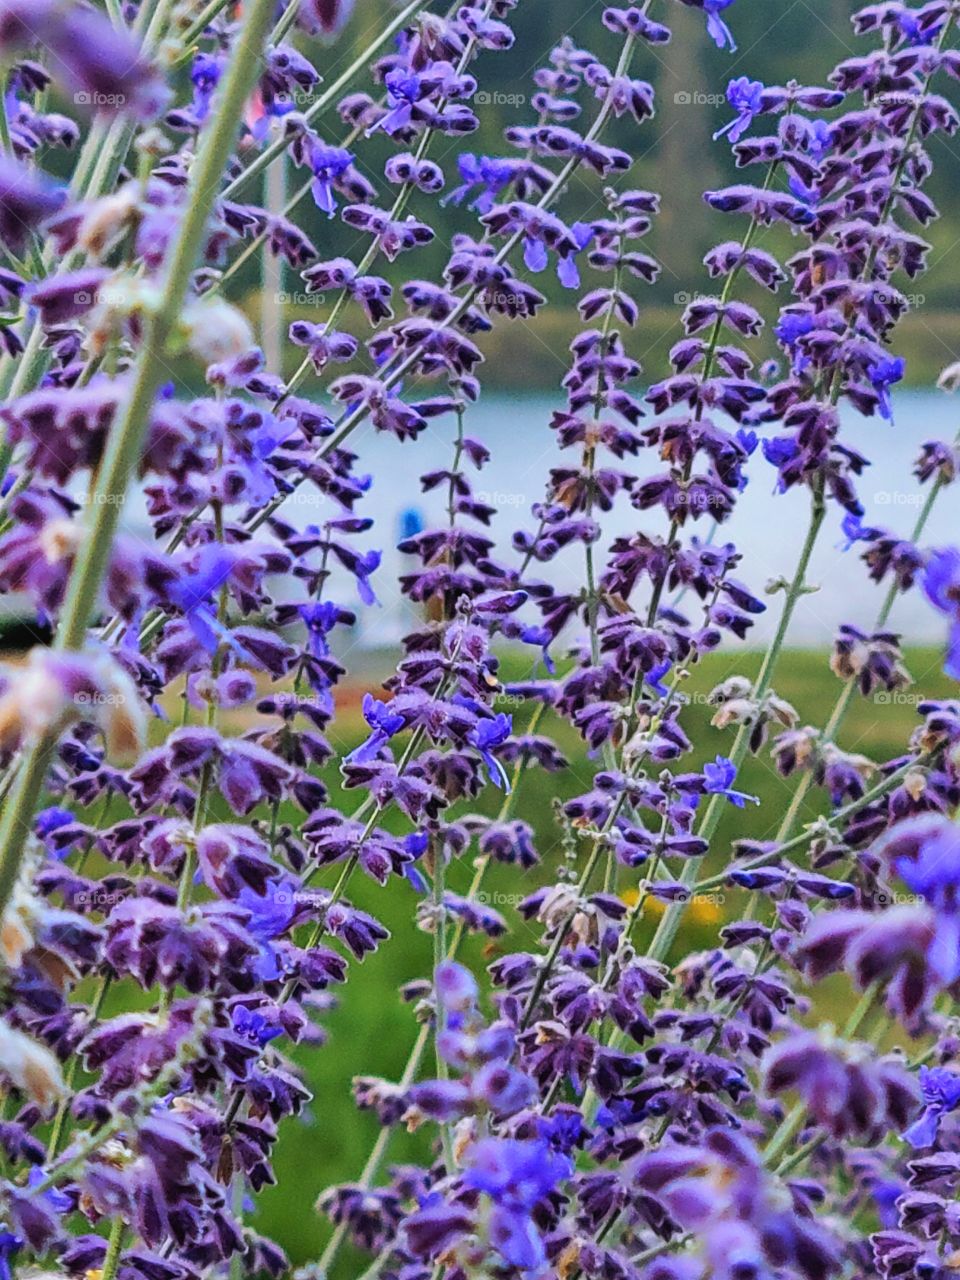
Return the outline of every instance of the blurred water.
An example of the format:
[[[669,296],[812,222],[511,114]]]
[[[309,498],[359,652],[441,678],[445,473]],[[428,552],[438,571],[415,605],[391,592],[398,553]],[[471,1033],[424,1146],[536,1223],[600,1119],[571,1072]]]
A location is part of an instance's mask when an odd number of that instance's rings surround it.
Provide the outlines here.
[[[371,489],[356,511],[375,518],[374,530],[353,540],[358,549],[382,549],[383,561],[373,580],[379,603],[374,607],[361,606],[352,583],[339,574],[331,593],[358,610],[358,630],[343,643],[352,650],[392,646],[421,616],[399,593],[398,577],[415,566],[394,548],[418,521],[424,526],[446,521],[446,484],[429,494],[421,493],[420,474],[451,466],[455,425],[452,415],[433,421],[417,439],[403,444],[363,423],[348,441],[359,458],[357,470],[372,476]],[[473,473],[476,493],[497,510],[491,530],[496,557],[516,565],[518,559],[510,544],[514,530],[534,528],[531,506],[543,496],[547,472],[561,457],[549,424],[552,412],[564,403],[560,394],[555,397],[489,394],[467,414],[466,431],[489,448],[492,458],[480,473]],[[846,412],[844,441],[873,460],[859,484],[867,522],[909,537],[926,493],[911,474],[921,444],[930,438],[953,439],[960,424],[960,401],[934,391],[904,391],[895,397],[895,424]],[[807,525],[810,499],[806,490],[774,495],[774,471],[757,450],[750,464],[750,481],[731,519],[718,531],[717,540],[733,541],[745,555],[738,575],[759,593],[769,579],[791,574]],[[870,582],[857,551],[842,552],[841,511],[832,506],[809,575],[821,588],[799,602],[790,643],[815,647],[828,644],[839,622],[871,627],[887,591]],[[909,641],[940,641],[945,625],[916,590],[897,604],[890,624]],[[614,537],[638,532],[665,533],[666,521],[661,511],[637,512],[621,494],[612,512],[601,518],[603,537],[597,563]],[[923,540],[925,547],[960,541],[956,494],[950,488],[942,493]],[[289,498],[281,513],[300,527],[329,518],[332,506],[310,486],[304,486]],[[579,589],[583,574],[583,548],[571,547],[543,571],[562,589]],[[132,490],[122,511],[121,530],[143,537],[148,530],[142,493]],[[755,624],[750,641],[761,644],[776,626],[776,603]],[[624,463],[654,473],[663,468],[650,456]],[[278,595],[297,590],[294,582],[273,582]],[[710,521],[701,521],[696,532],[706,537]]]
[[[427,524],[445,518],[446,486],[428,495],[420,494],[419,474],[451,465],[454,424],[452,417],[432,424],[416,441],[402,444],[364,424],[350,441],[363,469],[375,478],[364,509],[378,520],[371,544],[383,549],[384,560],[375,580],[380,607],[360,610],[363,645],[394,643],[416,615],[394,587],[398,575],[410,567],[393,547],[414,509]],[[517,562],[509,543],[514,529],[534,526],[530,508],[543,494],[547,472],[560,456],[548,423],[561,398],[489,395],[469,411],[466,431],[489,447],[492,459],[475,480],[476,488],[497,511],[490,534],[496,542],[496,556]],[[934,391],[904,391],[895,398],[895,424],[846,412],[844,441],[873,460],[858,486],[868,522],[909,537],[926,493],[911,474],[921,443],[932,438],[952,439],[960,423],[960,401]],[[751,480],[732,517],[717,534],[718,540],[734,542],[744,553],[740,576],[759,591],[769,579],[791,573],[808,524],[808,493],[773,494],[773,470],[758,450],[751,462]],[[842,552],[841,512],[832,505],[809,576],[821,589],[800,601],[791,635],[793,644],[827,645],[840,622],[872,626],[886,591],[870,582],[857,551]],[[890,623],[910,641],[940,640],[944,624],[916,590],[898,603]],[[662,512],[637,512],[623,497],[602,521],[605,547],[613,537],[643,530],[652,534],[666,530]],[[949,489],[941,494],[922,545],[937,545],[960,540],[956,495]],[[545,568],[561,588],[576,588],[582,580],[583,554],[579,546]],[[776,606],[758,620],[751,637],[766,640],[776,623]],[[302,492],[289,508],[307,521],[317,499]],[[649,459],[640,458],[643,465],[659,470]]]

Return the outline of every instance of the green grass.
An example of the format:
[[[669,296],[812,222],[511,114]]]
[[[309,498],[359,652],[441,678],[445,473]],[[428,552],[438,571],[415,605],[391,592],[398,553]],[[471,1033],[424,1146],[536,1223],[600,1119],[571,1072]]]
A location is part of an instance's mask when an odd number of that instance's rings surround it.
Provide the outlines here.
[[[353,1108],[350,1080],[358,1074],[398,1078],[417,1030],[412,1009],[398,997],[398,989],[407,981],[430,973],[432,941],[415,927],[416,895],[406,883],[393,882],[383,889],[358,875],[350,887],[353,902],[377,915],[391,930],[392,938],[362,965],[353,965],[341,1006],[323,1018],[328,1044],[296,1054],[315,1098],[306,1116],[283,1125],[275,1163],[278,1185],[262,1193],[258,1203],[258,1225],[281,1242],[296,1262],[315,1258],[329,1232],[328,1223],[312,1209],[317,1194],[329,1184],[355,1179],[378,1129],[374,1118]],[[517,812],[535,828],[543,863],[526,874],[510,866],[493,868],[486,887],[492,894],[524,895],[549,878],[560,853],[552,805],[589,787],[592,767],[567,726],[545,721],[545,727],[567,753],[571,767],[559,776],[533,771],[522,782]],[[885,703],[857,698],[840,734],[842,746],[881,761],[901,754],[917,721],[916,700],[955,695],[956,687],[941,674],[942,654],[931,649],[909,651],[906,662],[917,681],[904,698]],[[727,810],[712,847],[710,868],[722,868],[735,838],[772,836],[793,794],[793,781],[778,777],[766,750],[745,764],[737,786],[761,798],[761,806]],[[683,689],[693,699],[682,720],[698,751],[681,768],[729,750],[733,731],[722,733],[709,726],[712,711],[703,697],[730,673],[756,674],[760,656],[727,654],[708,657]],[[797,707],[802,723],[823,724],[840,689],[823,654],[797,651],[784,655],[775,682],[776,691]],[[500,908],[508,918],[511,934],[491,945],[471,938],[462,955],[478,970],[503,950],[536,945],[536,937],[509,904]],[[426,1136],[400,1134],[393,1139],[388,1160],[398,1164],[424,1155]],[[717,921],[684,924],[682,948],[695,950],[715,942]],[[352,708],[338,722],[337,748],[348,749],[364,730]],[[841,1019],[849,995],[840,982],[826,989],[825,1002]],[[469,858],[449,870],[449,887],[464,891],[473,873]],[[490,787],[475,810],[492,814],[501,803]],[[328,771],[335,802],[351,809],[357,800],[338,793],[334,768]],[[346,1277],[358,1273],[347,1249],[336,1274]],[[737,896],[729,894],[721,909],[724,919],[737,917]],[[813,792],[802,816],[806,822],[822,811]],[[516,659],[507,658],[504,676],[521,675]]]

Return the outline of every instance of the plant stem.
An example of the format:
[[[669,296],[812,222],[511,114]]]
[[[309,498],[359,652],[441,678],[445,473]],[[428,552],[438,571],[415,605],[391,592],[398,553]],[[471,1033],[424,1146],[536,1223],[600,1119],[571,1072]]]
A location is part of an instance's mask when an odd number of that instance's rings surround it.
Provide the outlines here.
[[[123,1218],[119,1215],[114,1219],[111,1229],[106,1253],[100,1275],[100,1280],[115,1280],[119,1265],[125,1231],[125,1224]]]
[[[366,1190],[372,1185],[387,1151],[393,1130],[388,1126],[380,1128],[377,1139],[360,1176],[359,1185]],[[427,1050],[430,1038],[430,1024],[423,1024],[412,1047],[400,1080],[401,1087],[408,1086],[415,1079]],[[349,1226],[342,1222],[334,1232],[321,1255],[318,1266],[321,1276],[326,1276],[346,1236]],[[522,756],[516,762],[511,781],[511,790],[504,798],[495,821],[501,823],[508,819],[516,803],[519,785],[526,763]],[[491,861],[491,855],[482,855],[476,862],[474,875],[466,896],[469,901],[475,900]],[[458,954],[465,932],[465,926],[461,918],[457,923],[446,951],[446,960],[454,960]],[[539,702],[527,728],[527,733],[534,732],[545,710],[545,703]]]
[[[124,412],[112,428],[95,486],[96,501],[91,505],[92,518],[72,573],[56,639],[58,649],[81,649],[106,571],[120,510],[131,474],[139,460],[140,448],[158,387],[167,367],[167,345],[182,309],[222,174],[235,143],[237,129],[255,74],[274,9],[273,0],[251,0],[233,52],[213,120],[205,135],[192,170],[179,233],[173,247],[158,307],[146,326],[143,345],[135,366],[132,387]],[[8,902],[19,868],[22,852],[55,743],[55,735],[48,734],[30,747],[0,823],[0,915]]]
[[[793,579],[787,593],[776,633],[765,654],[753,691],[753,698],[759,703],[770,689],[777,662],[782,651],[797,604],[804,590],[811,558],[826,515],[826,507],[822,489],[818,484],[813,493],[810,523]],[[650,958],[663,961],[669,951],[686,907],[683,902],[670,905],[662,916],[648,952]],[[711,799],[697,834],[708,842],[718,826],[725,801],[723,796],[715,795]],[[748,753],[751,725],[742,725],[738,733],[729,757],[737,768]],[[703,858],[690,858],[680,878],[682,884],[692,887],[696,882],[696,875]]]
[[[824,741],[833,742],[845,717],[856,690],[856,678],[847,681],[838,697],[822,735]],[[813,784],[813,774],[808,771],[803,774],[791,800],[776,837],[778,841],[785,839],[793,828],[805,798]],[[939,473],[927,494],[909,540],[915,545],[922,536],[939,495],[945,486],[943,478]],[[874,623],[874,631],[880,631],[885,627],[900,592],[895,580],[890,588]],[[954,443],[960,443],[959,435]]]
[[[449,1067],[440,1050],[440,1038],[445,1028],[445,1013],[436,984],[436,974],[446,957],[446,909],[443,902],[445,881],[445,854],[440,842],[435,840],[433,852],[434,962],[434,996],[435,1004],[434,1037],[435,1057],[438,1080],[449,1080]],[[447,1172],[452,1174],[456,1168],[450,1123],[443,1122],[440,1126],[444,1162]]]
[[[367,63],[373,54],[422,9],[426,7],[425,0],[413,0],[379,31],[377,36],[349,66],[328,87],[310,106],[304,113],[305,120],[309,123],[337,98],[341,92]],[[232,199],[245,183],[261,172],[286,150],[287,142],[285,138],[278,138],[266,147],[254,161],[221,192],[224,199]]]
[[[691,896],[727,884],[731,870],[751,870],[774,862],[804,845],[821,833],[821,829],[815,823],[792,838],[749,860],[728,866],[725,870],[695,882],[691,887]],[[831,823],[839,823],[859,812],[894,789],[910,771],[923,764],[926,757],[919,757],[902,766],[856,800],[852,801],[832,815]]]

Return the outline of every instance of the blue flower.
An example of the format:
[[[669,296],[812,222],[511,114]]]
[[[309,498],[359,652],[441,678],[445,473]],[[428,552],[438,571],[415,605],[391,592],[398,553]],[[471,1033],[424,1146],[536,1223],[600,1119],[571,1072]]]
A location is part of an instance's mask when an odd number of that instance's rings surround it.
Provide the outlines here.
[[[893,419],[893,410],[889,387],[902,380],[905,370],[905,359],[901,357],[881,359],[871,365],[867,371],[871,384],[879,397],[878,410],[881,417],[892,423]]]
[[[816,319],[812,314],[787,312],[783,315],[775,329],[776,338],[791,354],[794,373],[800,374],[809,364],[809,357],[797,353],[798,341],[816,328]]]
[[[248,933],[260,944],[260,952],[255,968],[257,977],[263,982],[274,981],[282,977],[282,970],[277,953],[271,944],[273,940],[285,933],[292,923],[296,912],[298,886],[295,881],[289,879],[269,882],[264,893],[259,895],[251,887],[244,886],[236,896],[236,904],[250,916],[246,925]]]
[[[762,440],[762,450],[766,460],[776,466],[781,466],[795,457],[798,450],[796,442],[788,437],[776,437]]]
[[[412,861],[404,862],[402,870],[404,876],[418,893],[424,894],[428,887],[426,880],[414,863],[420,859],[426,851],[429,845],[429,836],[424,832],[413,832],[404,837],[403,844],[404,852],[409,855]]]
[[[580,277],[574,252],[558,255],[557,274],[560,283],[567,288],[577,288],[580,284]],[[570,229],[577,246],[576,252],[582,251],[589,243],[593,235],[593,230],[588,224],[577,222],[572,225]]]
[[[219,58],[203,53],[198,53],[191,66],[190,78],[194,89],[193,100],[193,110],[197,121],[202,123],[207,117],[212,99],[221,76],[222,66]]]
[[[713,134],[715,140],[727,135],[731,144],[735,144],[749,127],[754,117],[761,110],[764,87],[761,82],[750,80],[746,75],[730,81],[727,90],[727,99],[731,107],[738,113],[736,118]]]
[[[232,1011],[233,1029],[239,1036],[256,1044],[261,1048],[283,1034],[283,1028],[277,1023],[271,1022],[262,1013],[238,1004]]]
[[[932,552],[923,577],[923,588],[931,604],[950,618],[950,626],[945,670],[952,678],[960,680],[960,551],[954,547]]]
[[[759,798],[733,790],[732,785],[735,780],[737,771],[732,761],[727,758],[718,755],[714,763],[706,763],[703,768],[703,774],[705,781],[705,789],[707,793],[725,796],[736,808],[744,808],[747,801],[759,805]]]
[[[318,602],[299,606],[297,611],[307,630],[307,639],[308,649],[312,657],[319,658],[328,656],[330,651],[327,636],[340,619],[340,608],[331,602]]]
[[[842,530],[845,540],[841,545],[842,550],[849,551],[856,543],[861,541],[872,542],[881,536],[882,531],[876,528],[864,526],[860,516],[849,513],[845,517],[842,523]]]
[[[346,757],[347,761],[353,763],[365,763],[375,759],[381,747],[396,733],[404,727],[405,721],[403,716],[390,710],[390,704],[378,701],[368,692],[363,698],[362,707],[364,718],[373,731],[365,741]]]
[[[358,594],[362,602],[368,606],[378,603],[369,581],[370,576],[375,572],[381,563],[382,553],[378,550],[372,550],[358,557],[353,568],[356,580]]]
[[[463,182],[447,194],[440,202],[443,206],[451,203],[460,205],[475,186],[481,186],[481,192],[470,202],[469,207],[482,214],[487,213],[493,208],[497,196],[510,182],[514,171],[509,161],[490,157],[478,157],[472,153],[463,153],[458,158],[458,169]]]
[[[921,1067],[919,1074],[923,1103],[923,1107],[920,1117],[902,1134],[902,1139],[915,1148],[932,1146],[937,1138],[940,1122],[943,1116],[960,1106],[960,1074],[941,1068]]]
[[[38,813],[34,821],[34,828],[37,835],[44,844],[48,853],[57,858],[63,858],[70,852],[69,844],[59,848],[54,844],[48,841],[48,837],[61,828],[77,822],[74,814],[65,809],[53,806],[46,808]]]
[[[544,1267],[546,1259],[542,1239],[532,1215],[533,1208],[571,1174],[572,1166],[569,1158],[554,1151],[543,1141],[499,1140],[486,1137],[471,1147],[471,1161],[462,1178],[466,1185],[489,1196],[495,1205],[489,1219],[490,1241],[506,1263],[526,1272]]]
[[[353,155],[344,149],[318,143],[311,148],[310,165],[314,178],[311,189],[316,205],[331,218],[337,208],[332,185],[353,164]]]
[[[11,1258],[22,1248],[23,1240],[9,1231],[0,1231],[0,1280],[12,1280],[12,1272],[10,1264]]]
[[[419,100],[421,89],[421,81],[419,76],[397,68],[387,73],[384,83],[387,89],[387,104],[390,109],[382,119],[366,131],[366,137],[381,128],[390,135],[408,126],[411,122],[413,105]]]
[[[168,593],[172,602],[181,609],[196,639],[207,652],[215,654],[221,641],[237,647],[228,630],[222,625],[209,605],[209,600],[228,580],[233,567],[233,557],[219,544],[210,544],[201,551],[196,570],[180,577],[170,585]]]
[[[549,654],[549,646],[553,639],[552,633],[546,628],[531,625],[523,628],[520,634],[520,638],[523,643],[535,645],[541,647],[542,657],[547,670],[551,675],[555,673],[555,665]]]
[[[486,766],[489,779],[495,785],[502,788],[509,794],[510,784],[503,769],[492,753],[492,749],[503,744],[512,731],[512,717],[506,713],[498,713],[491,718],[481,720],[467,739],[479,752]]]
[[[702,6],[707,15],[707,30],[714,40],[718,48],[725,48],[735,53],[737,47],[733,35],[726,23],[718,15],[730,6],[735,0],[702,0]]]
[[[894,865],[897,873],[907,886],[940,911],[954,912],[960,902],[960,829],[945,820],[920,818],[898,825],[892,836],[901,843],[915,840],[915,846],[909,852],[895,858]]]
[[[669,659],[655,666],[644,675],[644,683],[660,697],[665,698],[669,695],[670,689],[662,683],[662,679],[671,669],[673,664]]]
[[[41,1197],[57,1215],[61,1216],[73,1211],[74,1205],[72,1198],[54,1186],[41,1193]],[[49,1176],[49,1172],[45,1172],[42,1168],[35,1166],[28,1173],[27,1184],[29,1188],[34,1188],[45,1182]]]

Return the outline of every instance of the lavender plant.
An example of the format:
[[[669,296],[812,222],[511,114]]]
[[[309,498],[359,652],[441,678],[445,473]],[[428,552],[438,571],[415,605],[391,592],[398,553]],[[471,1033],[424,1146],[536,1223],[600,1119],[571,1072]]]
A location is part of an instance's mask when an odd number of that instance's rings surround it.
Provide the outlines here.
[[[852,17],[862,47],[812,85],[731,79],[723,137],[750,180],[704,193],[709,208],[734,220],[682,314],[667,369],[643,370],[643,288],[659,276],[647,235],[672,193],[639,189],[631,172],[656,108],[637,55],[668,43],[674,2],[586,12],[582,45],[565,36],[534,72],[530,117],[507,128],[502,155],[468,151],[484,65],[511,46],[514,0],[394,9],[347,67],[336,44],[350,7],[335,0],[83,3],[66,0],[0,0],[2,301],[0,591],[23,598],[53,638],[2,670],[0,866],[0,1274],[166,1280],[292,1274],[283,1245],[259,1232],[255,1209],[281,1135],[311,1101],[292,1054],[324,1053],[325,1017],[366,955],[395,944],[381,920],[354,903],[362,878],[410,906],[410,924],[432,938],[432,967],[399,993],[410,1007],[410,1050],[398,1081],[359,1075],[353,1093],[380,1128],[355,1182],[331,1186],[319,1158],[327,1245],[298,1275],[423,1280],[555,1275],[567,1280],[816,1280],[830,1276],[945,1279],[956,1271],[960,1079],[954,1000],[960,978],[960,701],[920,702],[916,732],[891,761],[851,752],[837,740],[852,702],[910,683],[889,616],[908,591],[945,616],[947,674],[960,678],[960,550],[925,545],[929,516],[958,473],[958,442],[926,442],[915,469],[928,494],[912,531],[867,527],[857,483],[869,461],[844,438],[842,409],[891,424],[905,284],[926,269],[931,138],[956,132],[958,0],[870,4]],[[574,297],[580,322],[549,429],[559,450],[541,497],[498,551],[499,512],[478,484],[491,453],[472,426],[489,331],[536,320],[554,289]],[[399,591],[419,617],[381,691],[363,696],[364,736],[347,747],[344,651],[357,609],[387,590],[359,427],[398,439],[412,478],[418,437],[445,432],[449,461],[419,476],[442,516],[403,537]],[[839,694],[823,725],[805,725],[776,686],[816,546],[835,522],[887,594],[877,619],[844,624],[831,653]],[[719,536],[748,482],[809,494],[795,562],[771,585],[751,581],[750,556]],[[232,284],[258,255],[280,258],[321,305],[288,327],[296,370],[270,368]],[[713,692],[710,742],[691,740],[688,683],[707,654],[743,643],[765,610],[777,616],[756,677],[732,673]],[[793,781],[792,800],[755,838],[741,766],[753,754]],[[460,225],[438,279],[415,274],[438,204],[459,208]],[[706,950],[684,931],[692,903],[721,888],[738,904]],[[494,863],[517,879],[539,864],[539,887],[502,914],[483,890]],[[295,219],[305,201],[351,231],[351,252],[332,257]],[[734,50],[732,0],[680,0],[702,13],[707,41]],[[281,160],[304,180],[279,207],[252,202],[256,179]],[[530,821],[531,773],[558,785],[552,833]],[[830,976],[852,1005],[842,1029],[824,1025],[820,984]],[[421,1132],[421,1162],[390,1165],[391,1140],[400,1127]],[[146,494],[148,536],[120,522],[134,487]],[[631,535],[608,538],[604,517],[616,507],[633,511]],[[66,185],[41,164],[57,148],[76,154]],[[496,940],[491,964],[468,963],[470,938]],[[732,850],[717,837],[728,810],[745,816]],[[304,525],[292,500],[302,489],[319,515]]]

